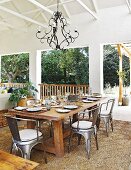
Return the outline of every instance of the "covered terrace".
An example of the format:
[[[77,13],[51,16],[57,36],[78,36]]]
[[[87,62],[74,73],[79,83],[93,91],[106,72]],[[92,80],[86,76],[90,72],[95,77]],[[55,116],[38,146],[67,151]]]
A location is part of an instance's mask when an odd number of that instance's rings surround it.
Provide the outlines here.
[[[59,7],[69,24],[69,29],[73,30],[75,27],[79,32],[79,37],[70,46],[64,48],[89,47],[89,87],[91,87],[93,93],[103,94],[103,45],[110,44],[116,44],[131,43],[131,0],[77,0],[59,0]],[[29,77],[39,90],[39,84],[41,84],[41,52],[46,51],[51,49],[46,42],[42,44],[36,37],[36,33],[40,25],[43,31],[48,27],[48,22],[56,8],[57,0],[0,0],[0,56],[22,53],[29,53]],[[38,162],[39,166],[35,169],[57,169],[61,167],[61,170],[67,169],[70,170],[76,169],[87,170],[97,169],[103,170],[114,169],[112,170],[123,169],[130,169],[131,155],[131,138],[130,134],[131,125],[131,121],[114,121],[114,132],[110,132],[108,138],[105,134],[104,128],[98,131],[99,149],[97,153],[95,146],[95,143],[92,143],[91,157],[88,161],[86,154],[84,140],[82,140],[82,144],[68,154],[68,141],[63,141],[66,143],[63,143],[62,124],[59,120],[59,117],[55,112],[56,116],[53,120],[55,125],[55,132],[56,138],[54,142],[59,144],[57,146],[57,151],[63,150],[58,155],[56,154],[56,150],[51,151],[57,155],[56,157],[52,154],[47,154],[48,164],[44,164],[43,152],[38,151],[35,150],[31,160]],[[9,152],[11,141],[11,136],[8,127],[0,128],[0,142],[1,146],[0,149]],[[62,141],[57,139],[61,135]],[[39,99],[41,94],[39,93],[37,97]],[[47,117],[51,120],[47,113],[46,117]],[[36,166],[32,164],[32,169]],[[72,110],[71,112],[72,116],[74,113]],[[81,111],[80,107],[77,111]],[[76,143],[75,139],[72,143]],[[126,110],[122,111],[126,113]],[[12,110],[11,113],[15,113]],[[46,129],[48,129],[46,124]],[[56,158],[61,157],[61,159]]]

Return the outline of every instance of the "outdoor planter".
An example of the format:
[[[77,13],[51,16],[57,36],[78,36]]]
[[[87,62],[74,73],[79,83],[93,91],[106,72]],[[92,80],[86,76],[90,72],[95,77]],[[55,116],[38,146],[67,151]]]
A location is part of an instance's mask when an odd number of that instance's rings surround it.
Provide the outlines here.
[[[122,106],[128,106],[130,101],[129,100],[129,96],[124,96],[122,99]]]

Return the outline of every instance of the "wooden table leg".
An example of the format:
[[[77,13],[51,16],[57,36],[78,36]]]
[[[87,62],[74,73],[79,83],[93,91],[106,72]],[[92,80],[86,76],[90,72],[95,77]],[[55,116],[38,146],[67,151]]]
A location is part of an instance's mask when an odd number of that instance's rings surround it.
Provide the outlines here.
[[[55,121],[53,122],[54,126],[54,142],[56,154],[57,157],[63,157],[64,155],[64,149],[63,136],[62,123],[61,119],[60,121]]]
[[[35,122],[29,121],[27,121],[27,128],[30,129],[34,129],[36,125]]]

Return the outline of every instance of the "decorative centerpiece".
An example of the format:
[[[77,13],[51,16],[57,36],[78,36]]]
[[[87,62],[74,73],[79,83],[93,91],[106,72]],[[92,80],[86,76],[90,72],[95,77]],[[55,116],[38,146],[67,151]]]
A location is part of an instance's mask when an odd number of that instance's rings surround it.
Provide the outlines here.
[[[38,92],[38,91],[33,85],[31,82],[27,82],[29,83],[25,83],[24,87],[20,88],[14,89],[10,96],[9,101],[11,101],[15,107],[16,105],[19,106],[26,106],[28,96],[30,99],[30,97],[34,97],[36,92]]]

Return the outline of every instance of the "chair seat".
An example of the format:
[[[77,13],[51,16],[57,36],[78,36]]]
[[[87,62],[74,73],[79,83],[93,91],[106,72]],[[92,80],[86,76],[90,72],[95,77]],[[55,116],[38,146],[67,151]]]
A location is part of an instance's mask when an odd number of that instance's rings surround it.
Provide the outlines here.
[[[88,121],[79,121],[79,129],[84,129],[84,130],[88,129],[92,127],[92,122]],[[78,121],[72,124],[72,128],[78,128]]]
[[[21,141],[28,141],[32,140],[37,139],[37,131],[34,129],[24,129],[19,131],[20,135]],[[42,135],[42,134],[39,130],[38,132],[38,137],[41,137]]]

